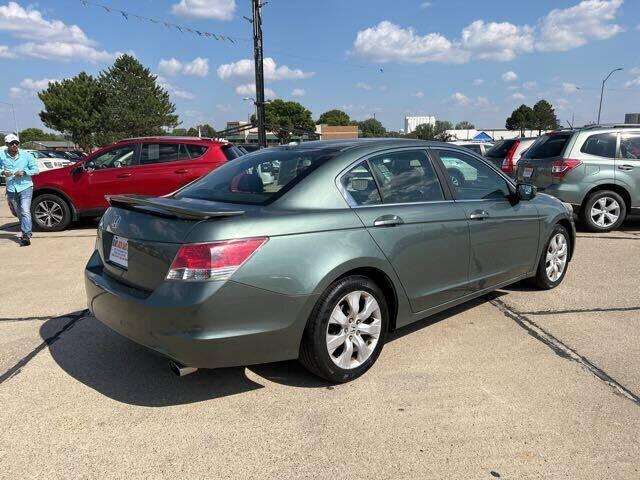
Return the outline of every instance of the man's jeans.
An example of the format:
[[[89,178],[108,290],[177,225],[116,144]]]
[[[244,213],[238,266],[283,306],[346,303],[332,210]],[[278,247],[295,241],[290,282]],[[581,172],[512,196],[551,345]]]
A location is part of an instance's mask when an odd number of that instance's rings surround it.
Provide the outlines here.
[[[8,199],[19,220],[20,218],[21,229],[23,237],[30,238],[32,235],[32,228],[31,205],[33,192],[33,188],[31,187],[19,192],[7,192]]]

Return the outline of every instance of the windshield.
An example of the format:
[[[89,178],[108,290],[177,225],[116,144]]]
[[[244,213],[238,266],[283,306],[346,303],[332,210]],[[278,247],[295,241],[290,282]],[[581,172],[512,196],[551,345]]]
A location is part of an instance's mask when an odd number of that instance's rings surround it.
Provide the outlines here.
[[[548,158],[557,157],[561,155],[567,142],[571,136],[570,132],[565,134],[560,134],[544,135],[538,138],[532,146],[528,149],[523,157],[526,158]]]
[[[509,150],[513,145],[517,141],[513,139],[503,140],[499,141],[486,153],[486,157],[493,158],[504,158]]]
[[[325,148],[313,149],[291,149],[287,147],[266,149],[232,160],[191,185],[176,193],[175,198],[186,198],[233,203],[261,205],[269,203],[282,195],[319,166],[338,154],[338,150]]]

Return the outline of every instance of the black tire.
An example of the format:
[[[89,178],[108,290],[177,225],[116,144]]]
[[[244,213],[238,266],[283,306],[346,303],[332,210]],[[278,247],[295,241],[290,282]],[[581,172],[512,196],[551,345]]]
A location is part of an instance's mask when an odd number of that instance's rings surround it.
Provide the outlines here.
[[[333,383],[344,383],[355,379],[364,374],[375,362],[379,356],[383,346],[389,323],[389,316],[387,302],[381,289],[370,279],[364,276],[355,275],[343,278],[333,283],[318,300],[304,330],[300,351],[299,360],[305,368],[316,375]],[[378,340],[369,357],[358,366],[347,369],[339,367],[331,358],[327,344],[327,334],[329,326],[329,320],[334,309],[347,294],[358,291],[364,291],[374,297],[380,309],[381,324]]]
[[[54,194],[43,194],[38,196],[32,201],[31,210],[34,230],[48,232],[55,232],[64,230],[69,226],[72,220],[71,210],[67,202],[59,196]],[[40,214],[42,207],[45,202],[50,211],[52,205],[56,215],[48,220],[42,218]],[[60,220],[56,221],[59,216]]]
[[[607,232],[615,230],[621,226],[626,217],[626,204],[623,198],[616,192],[608,190],[601,190],[591,194],[584,203],[581,213],[581,219],[586,228],[593,232]],[[596,203],[603,199],[606,202],[613,200],[619,205],[619,212],[617,221],[603,226],[596,223],[592,217],[591,212],[592,209]]]
[[[556,224],[550,236],[545,245],[545,248],[542,253],[535,276],[530,279],[528,283],[541,290],[548,290],[557,287],[563,280],[566,274],[569,264],[569,259],[571,255],[571,250],[573,247],[570,236],[567,230],[563,225]],[[566,263],[562,272],[559,278],[552,280],[547,273],[547,252],[549,252],[551,242],[558,234],[562,234],[564,236],[567,246],[566,259]]]

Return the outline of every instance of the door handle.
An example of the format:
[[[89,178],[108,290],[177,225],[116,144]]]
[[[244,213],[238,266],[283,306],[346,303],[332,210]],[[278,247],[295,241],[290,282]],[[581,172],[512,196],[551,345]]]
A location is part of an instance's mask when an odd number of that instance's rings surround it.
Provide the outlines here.
[[[189,170],[187,169],[178,169],[174,171],[174,173],[179,174],[184,174],[189,173]]]
[[[117,175],[117,178],[127,178],[132,176],[132,174],[130,173],[122,173]]]
[[[489,213],[487,211],[483,210],[474,210],[470,215],[470,219],[475,220],[483,220],[490,217]]]
[[[400,225],[404,223],[404,222],[399,216],[395,215],[384,215],[377,218],[374,222],[374,227],[391,227]]]
[[[621,170],[628,171],[633,169],[634,167],[632,165],[626,164],[624,164],[617,167]]]

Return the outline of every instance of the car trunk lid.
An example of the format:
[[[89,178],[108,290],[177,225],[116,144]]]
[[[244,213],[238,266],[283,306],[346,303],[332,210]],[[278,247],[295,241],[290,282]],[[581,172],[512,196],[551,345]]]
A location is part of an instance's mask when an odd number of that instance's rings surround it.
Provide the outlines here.
[[[530,147],[526,153],[517,163],[516,181],[520,182],[535,184],[541,191],[553,184],[552,168],[554,161],[561,160],[566,146],[571,136],[571,132],[557,132],[543,135]]]
[[[212,221],[241,215],[245,212],[232,205],[200,200],[185,199],[155,198],[133,195],[119,195],[108,198],[112,207],[106,212],[101,221],[98,233],[98,249],[103,261],[105,271],[112,277],[131,287],[150,292],[159,286],[164,280],[176,255],[195,226],[202,222]]]

